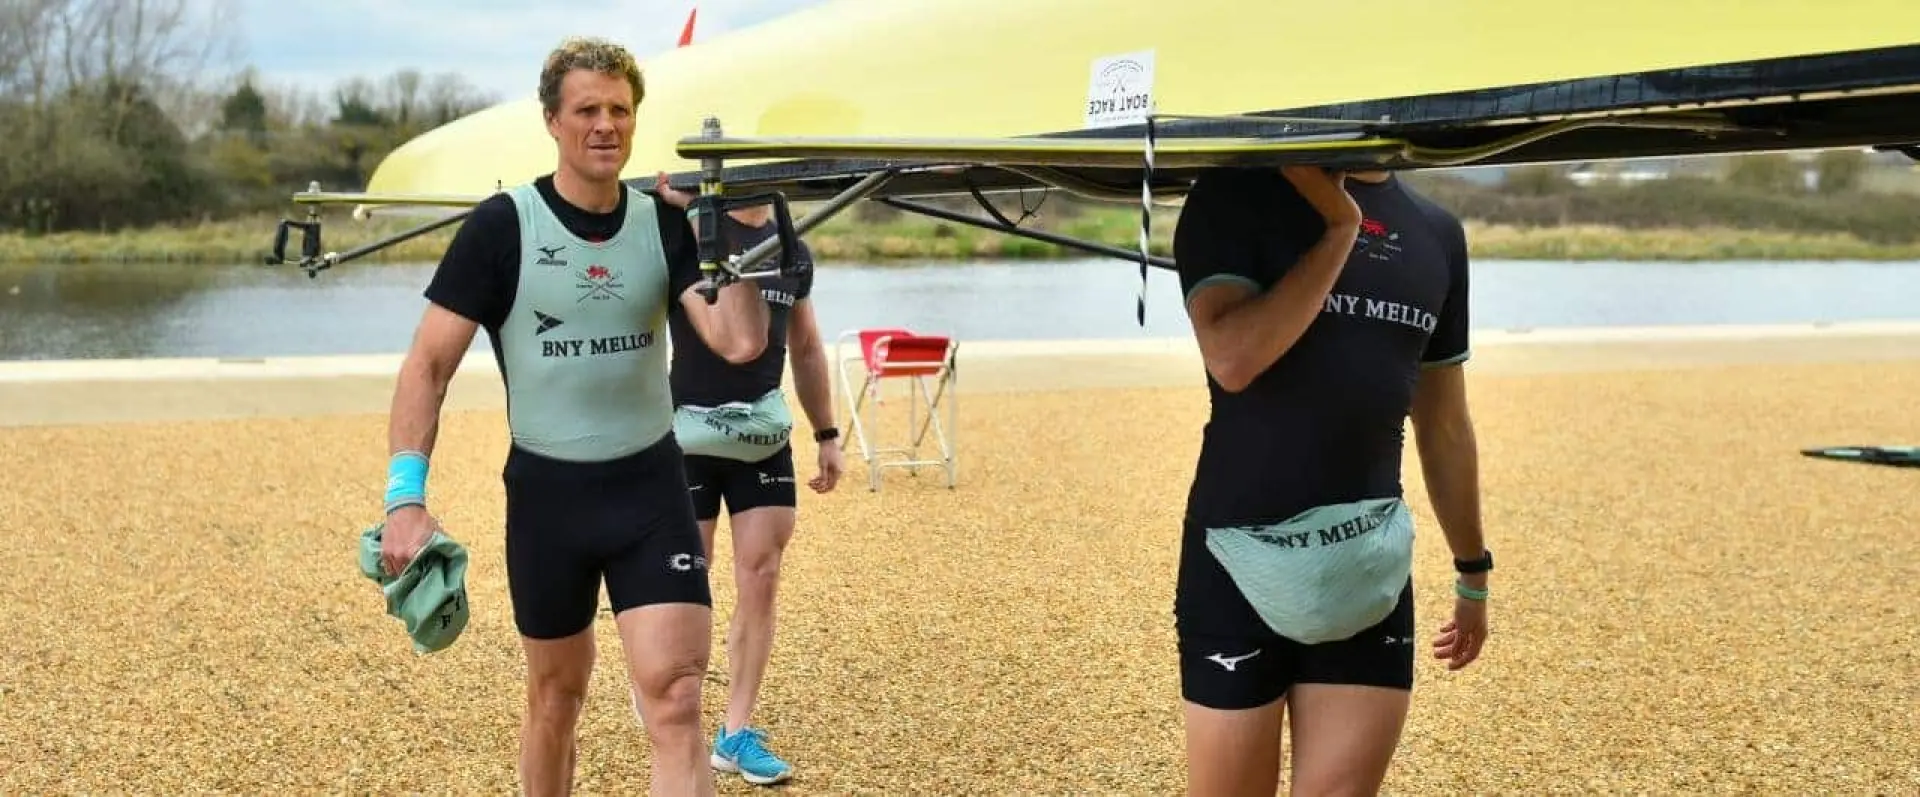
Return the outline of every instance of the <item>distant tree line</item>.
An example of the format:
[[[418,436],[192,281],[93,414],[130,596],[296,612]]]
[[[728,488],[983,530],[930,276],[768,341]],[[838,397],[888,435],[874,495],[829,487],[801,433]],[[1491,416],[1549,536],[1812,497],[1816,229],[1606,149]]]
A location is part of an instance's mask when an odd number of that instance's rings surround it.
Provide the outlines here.
[[[0,0],[0,231],[102,230],[223,217],[284,206],[287,196],[316,180],[330,186],[361,186],[385,154],[409,138],[496,102],[454,73],[431,75],[408,69],[377,79],[354,77],[324,93],[265,85],[252,68],[233,68],[238,17],[230,0]]]
[[[1849,234],[1879,245],[1920,243],[1920,171],[1903,155],[1869,155],[1855,148],[1811,153],[1754,153],[1728,156],[1666,159],[1662,168],[1646,169],[1655,179],[1627,179],[1637,168],[1629,162],[1516,166],[1493,178],[1470,179],[1464,172],[1431,170],[1407,173],[1403,179],[1463,219],[1479,223],[1525,227],[1585,225],[1627,228],[1729,228],[1809,234]],[[1003,195],[992,200],[1002,213],[1017,218],[1036,205],[1041,210],[1030,224],[1062,231],[1096,208],[1125,209],[1109,203],[1096,204],[1059,192],[1043,197],[1032,191],[1027,196]],[[853,221],[886,225],[902,218],[904,212],[878,203],[862,203],[851,215]],[[980,213],[975,200],[968,196],[927,200],[953,211]],[[1583,171],[1594,180],[1575,179]]]
[[[1872,243],[1901,244],[1920,241],[1920,226],[1911,221],[1920,215],[1920,177],[1904,155],[1870,156],[1856,149],[1835,149],[1800,157],[1781,152],[1692,159],[1656,179],[1638,181],[1601,178],[1585,186],[1575,183],[1570,169],[1556,166],[1527,166],[1510,169],[1501,183],[1480,186],[1446,174],[1420,174],[1409,178],[1438,202],[1464,218],[1523,227],[1601,225],[1629,228],[1734,228],[1814,234],[1851,234]],[[1867,183],[1876,173],[1901,190],[1877,190]],[[1602,171],[1619,171],[1620,164],[1605,164]]]

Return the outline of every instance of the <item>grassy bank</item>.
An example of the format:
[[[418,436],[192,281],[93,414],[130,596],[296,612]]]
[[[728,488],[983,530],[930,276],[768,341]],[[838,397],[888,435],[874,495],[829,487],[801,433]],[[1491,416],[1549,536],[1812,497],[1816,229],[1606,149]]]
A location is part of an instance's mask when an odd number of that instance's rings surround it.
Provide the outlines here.
[[[1670,261],[1752,260],[1920,260],[1920,242],[1870,241],[1849,233],[1743,229],[1727,226],[1655,227],[1630,228],[1599,224],[1525,225],[1468,221],[1470,244],[1475,257],[1498,259]],[[93,262],[217,264],[259,263],[272,244],[275,216],[112,233],[66,233],[34,237],[0,232],[0,263]],[[851,261],[883,262],[934,259],[1031,259],[1080,256],[1075,250],[1008,235],[907,215],[875,220],[839,218],[811,232],[807,240],[823,264]],[[1137,211],[1128,208],[1087,208],[1063,218],[1043,213],[1025,224],[1130,250],[1138,245]],[[323,251],[341,251],[382,238],[424,222],[423,218],[383,218],[358,223],[337,214],[325,220]],[[412,262],[436,260],[455,229],[445,228],[393,246],[363,261]],[[1178,210],[1169,207],[1155,214],[1154,251],[1168,255]],[[300,250],[297,234],[287,244],[291,254]]]
[[[109,233],[67,232],[30,237],[10,232],[0,233],[0,262],[86,263],[91,262],[223,264],[242,263],[259,264],[270,253],[278,217],[262,216],[185,225],[160,226]],[[360,223],[337,213],[323,218],[322,251],[344,251],[428,222],[430,218],[376,218]],[[438,230],[395,245],[359,261],[403,262],[438,259],[458,225]],[[297,258],[301,247],[298,231],[290,233],[286,248],[289,256]]]

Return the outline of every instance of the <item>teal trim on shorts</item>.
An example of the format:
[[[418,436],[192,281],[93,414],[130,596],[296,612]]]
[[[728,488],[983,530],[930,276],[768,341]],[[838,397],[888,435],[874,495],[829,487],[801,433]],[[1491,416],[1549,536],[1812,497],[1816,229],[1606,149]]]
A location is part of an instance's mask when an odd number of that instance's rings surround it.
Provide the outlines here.
[[[1226,283],[1235,283],[1243,285],[1256,292],[1261,290],[1260,285],[1255,281],[1247,277],[1236,274],[1214,274],[1201,279],[1185,294],[1184,301],[1189,302],[1198,291],[1213,284]]]

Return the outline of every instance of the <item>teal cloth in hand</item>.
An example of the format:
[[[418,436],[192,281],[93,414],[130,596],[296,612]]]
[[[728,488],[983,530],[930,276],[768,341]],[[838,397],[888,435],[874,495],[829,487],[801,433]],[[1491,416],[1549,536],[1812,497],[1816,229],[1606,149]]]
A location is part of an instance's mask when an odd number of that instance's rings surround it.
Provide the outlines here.
[[[362,574],[379,585],[385,597],[387,614],[402,621],[417,653],[437,652],[451,646],[466,627],[469,617],[465,580],[469,557],[465,547],[440,531],[435,531],[426,545],[397,578],[387,575],[382,567],[380,551],[384,522],[365,529],[360,541],[359,564]]]

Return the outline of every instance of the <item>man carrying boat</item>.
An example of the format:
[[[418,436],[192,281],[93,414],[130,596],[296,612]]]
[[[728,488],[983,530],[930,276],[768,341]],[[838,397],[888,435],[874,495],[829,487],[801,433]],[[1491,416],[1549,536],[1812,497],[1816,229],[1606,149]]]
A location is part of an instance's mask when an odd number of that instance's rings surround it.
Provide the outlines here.
[[[795,530],[797,497],[791,413],[781,386],[786,358],[790,353],[796,391],[818,447],[818,472],[808,485],[821,494],[833,489],[844,466],[833,419],[826,350],[816,323],[810,294],[812,285],[811,252],[802,241],[793,257],[802,264],[795,275],[758,279],[770,313],[765,349],[752,362],[734,363],[716,353],[692,327],[685,307],[669,311],[674,346],[671,373],[676,412],[676,436],[685,452],[689,487],[708,562],[714,561],[714,536],[723,499],[728,510],[737,598],[728,633],[729,698],[725,719],[716,731],[709,763],[720,771],[737,772],[750,783],[768,785],[788,780],[792,766],[767,749],[765,731],[749,725],[770,657],[775,628],[775,602],[782,555]],[[731,251],[742,253],[777,233],[770,204],[735,209],[721,219]]]
[[[1404,422],[1411,417],[1428,494],[1458,571],[1453,614],[1433,642],[1433,654],[1456,670],[1476,660],[1487,634],[1487,584],[1492,562],[1480,529],[1476,447],[1461,365],[1468,357],[1468,247],[1459,221],[1384,172],[1340,176],[1312,166],[1275,170],[1219,169],[1201,175],[1188,194],[1175,236],[1175,255],[1189,313],[1207,370],[1211,409],[1188,499],[1175,598],[1190,788],[1194,795],[1274,794],[1280,782],[1281,727],[1291,714],[1294,793],[1371,793],[1379,790],[1403,727],[1413,681],[1415,631],[1411,575],[1412,525],[1400,482]]]
[[[644,94],[640,69],[625,48],[595,39],[571,39],[547,56],[538,85],[546,125],[559,150],[555,172],[482,201],[458,231],[425,293],[430,302],[399,373],[390,420],[391,466],[382,552],[392,572],[401,570],[437,524],[424,506],[426,473],[448,384],[478,328],[486,328],[506,387],[511,445],[504,465],[506,566],[515,622],[527,661],[526,706],[520,737],[519,772],[525,794],[565,794],[573,779],[575,730],[596,658],[593,627],[602,580],[610,597],[640,717],[652,743],[652,792],[712,794],[713,776],[705,761],[699,697],[710,650],[711,598],[706,565],[673,426],[664,319],[676,303],[700,338],[731,362],[751,362],[766,345],[768,309],[757,287],[745,281],[722,288],[711,306],[697,289],[702,277],[683,193],[657,198],[625,186],[618,178],[630,155],[635,111]]]

